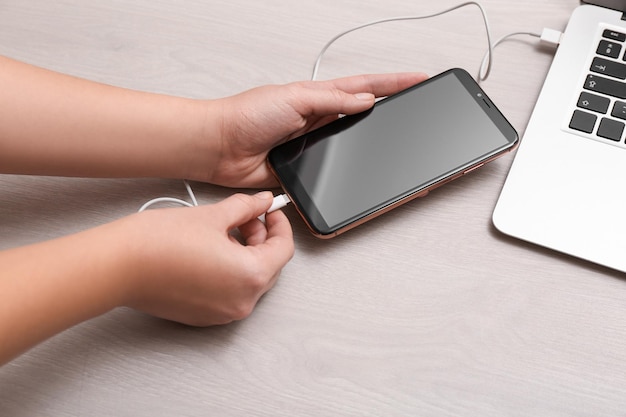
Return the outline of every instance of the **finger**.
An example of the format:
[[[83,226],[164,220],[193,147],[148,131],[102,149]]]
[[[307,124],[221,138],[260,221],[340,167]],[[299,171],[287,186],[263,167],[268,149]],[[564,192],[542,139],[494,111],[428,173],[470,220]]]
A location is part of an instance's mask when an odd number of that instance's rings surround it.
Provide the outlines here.
[[[263,287],[258,294],[259,297],[273,287],[280,274],[282,269],[293,256],[294,252],[294,243],[292,230],[288,218],[279,210],[266,215],[266,223],[268,228],[264,230],[266,239],[262,241],[256,241],[262,234],[255,226],[251,226],[252,223],[263,224],[257,219],[253,220],[240,229],[242,236],[248,245],[243,248],[250,255],[254,256],[259,269],[261,276],[265,277]],[[250,231],[253,235],[247,235]]]
[[[322,82],[322,84],[327,84],[334,88],[339,89],[347,93],[355,94],[360,93],[370,93],[378,97],[390,95],[410,87],[427,79],[427,75],[423,73],[397,73],[393,74],[369,74],[340,78]]]
[[[258,219],[254,219],[240,226],[239,227],[239,231],[242,238],[247,245],[256,245],[261,244],[266,241],[267,237],[267,229],[263,222]]]
[[[366,110],[374,104],[375,100],[375,96],[370,93],[347,93],[339,89],[329,86],[325,88],[320,88],[316,87],[310,88],[311,84],[300,83],[302,84],[290,86],[298,90],[293,93],[294,100],[292,106],[305,120],[313,116],[322,117],[341,114],[352,114]]]
[[[353,114],[367,110],[375,103],[375,97],[385,96],[396,93],[428,78],[425,74],[417,73],[400,73],[398,74],[380,74],[355,76],[320,82],[307,82],[292,84],[292,88],[301,88],[302,90],[294,92],[293,97],[299,98],[294,104],[297,111],[305,117],[336,115],[341,113],[346,114]]]
[[[271,206],[273,195],[269,190],[252,195],[248,195],[239,193],[233,195],[218,203],[214,204],[213,216],[219,217],[219,221],[226,227],[226,232],[245,224],[256,218],[267,210]]]
[[[277,210],[266,214],[266,220],[265,222],[268,233],[268,239],[272,238],[277,237],[285,238],[291,240],[293,239],[293,234],[292,230],[291,225],[286,215],[281,210]]]
[[[254,248],[262,259],[265,265],[272,271],[280,271],[292,257],[294,253],[294,244],[292,228],[288,219],[282,211],[279,210],[266,215],[266,221],[267,233],[265,241],[254,246]]]

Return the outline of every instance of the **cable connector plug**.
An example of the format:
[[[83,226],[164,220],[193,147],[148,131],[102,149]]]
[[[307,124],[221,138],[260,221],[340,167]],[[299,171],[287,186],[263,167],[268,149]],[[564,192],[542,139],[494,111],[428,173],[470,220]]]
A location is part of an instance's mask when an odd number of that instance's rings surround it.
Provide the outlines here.
[[[285,194],[281,194],[276,196],[275,196],[271,205],[268,209],[267,212],[258,217],[258,219],[264,222],[265,222],[265,214],[278,210],[284,207],[291,202],[290,198]]]
[[[286,194],[282,194],[274,197],[273,200],[272,204],[268,210],[267,209],[267,213],[270,213],[284,207],[292,201],[289,198]]]
[[[540,45],[545,47],[556,48],[560,43],[563,33],[559,31],[552,29],[548,28],[544,28],[541,34],[540,39]]]

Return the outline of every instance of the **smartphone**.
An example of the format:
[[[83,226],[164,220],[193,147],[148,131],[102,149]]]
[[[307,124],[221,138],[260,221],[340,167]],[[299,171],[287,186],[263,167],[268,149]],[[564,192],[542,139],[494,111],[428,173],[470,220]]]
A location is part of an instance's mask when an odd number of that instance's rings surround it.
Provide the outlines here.
[[[481,166],[514,148],[518,142],[518,135],[512,126],[469,74],[465,70],[454,68],[379,101],[369,110],[359,114],[346,116],[276,147],[268,154],[268,164],[311,232],[319,238],[331,238],[417,197],[424,196],[430,191]]]

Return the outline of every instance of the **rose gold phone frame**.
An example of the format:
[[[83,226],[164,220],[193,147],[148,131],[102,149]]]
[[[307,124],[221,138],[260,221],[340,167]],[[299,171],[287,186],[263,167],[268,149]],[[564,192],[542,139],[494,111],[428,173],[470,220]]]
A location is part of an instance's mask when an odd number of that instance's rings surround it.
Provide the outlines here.
[[[289,193],[270,163],[267,164],[273,174],[280,184],[285,193],[290,197],[297,211],[310,232],[319,239],[329,239],[337,236],[362,224],[394,209],[414,199],[427,196],[433,190],[478,169],[488,163],[517,148],[519,142],[518,138],[511,146],[483,160],[477,162],[432,184],[421,190],[407,196],[397,201],[379,209],[372,213],[352,222],[329,234],[322,234],[315,230],[309,222],[294,198]]]

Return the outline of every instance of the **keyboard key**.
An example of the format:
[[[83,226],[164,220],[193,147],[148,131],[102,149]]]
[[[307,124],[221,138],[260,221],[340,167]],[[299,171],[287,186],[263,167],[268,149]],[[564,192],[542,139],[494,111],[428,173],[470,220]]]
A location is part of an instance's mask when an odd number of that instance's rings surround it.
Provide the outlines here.
[[[610,99],[586,92],[582,92],[579,97],[577,105],[580,109],[581,108],[605,114],[608,110],[610,103]]]
[[[622,99],[626,99],[626,83],[593,75],[588,75],[585,83],[584,88],[588,90],[616,97]]]
[[[569,125],[570,128],[576,130],[581,131],[587,133],[592,133],[598,116],[578,110],[575,110]]]
[[[601,40],[599,44],[596,53],[600,55],[607,56],[613,58],[617,58],[621,51],[622,46],[615,42],[605,40]]]
[[[609,139],[615,141],[620,141],[624,128],[625,124],[619,121],[614,120],[606,118],[602,118],[598,130],[597,135],[601,137]]]
[[[598,136],[618,142],[622,138],[622,134],[624,131],[624,123],[612,119],[608,119],[605,117],[603,117],[598,128]]]
[[[603,33],[602,37],[618,41],[623,42],[626,40],[626,34],[606,29]]]
[[[612,116],[618,118],[622,119],[626,119],[626,102],[618,101],[616,101],[616,102],[611,113]]]
[[[612,61],[599,57],[595,57],[592,63],[590,70],[594,72],[617,78],[622,79],[622,80],[626,79],[626,65],[618,62]]]

